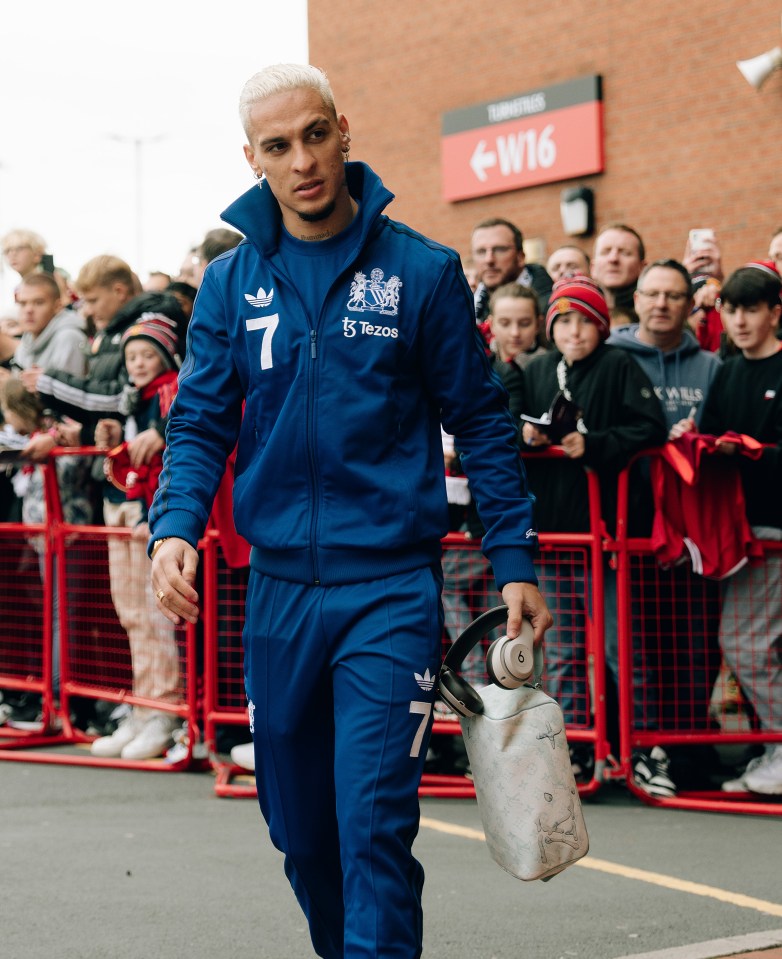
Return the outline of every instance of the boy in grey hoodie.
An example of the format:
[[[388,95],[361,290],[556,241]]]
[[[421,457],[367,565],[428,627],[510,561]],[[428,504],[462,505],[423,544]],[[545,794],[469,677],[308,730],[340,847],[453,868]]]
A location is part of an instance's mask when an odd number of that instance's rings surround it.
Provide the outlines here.
[[[14,355],[15,364],[24,369],[36,366],[44,368],[54,368],[82,377],[86,370],[86,350],[87,338],[82,317],[76,311],[63,309],[59,287],[51,275],[44,273],[35,273],[27,277],[20,285],[17,291],[17,297],[23,334]]]

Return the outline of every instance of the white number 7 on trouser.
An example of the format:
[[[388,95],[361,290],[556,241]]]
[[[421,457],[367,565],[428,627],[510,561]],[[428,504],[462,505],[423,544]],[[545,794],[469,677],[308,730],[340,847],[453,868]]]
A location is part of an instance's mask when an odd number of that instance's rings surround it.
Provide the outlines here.
[[[414,737],[409,756],[416,759],[419,755],[423,739],[432,711],[432,703],[419,701],[410,701],[409,713],[414,714],[418,714],[422,716],[421,721]]]

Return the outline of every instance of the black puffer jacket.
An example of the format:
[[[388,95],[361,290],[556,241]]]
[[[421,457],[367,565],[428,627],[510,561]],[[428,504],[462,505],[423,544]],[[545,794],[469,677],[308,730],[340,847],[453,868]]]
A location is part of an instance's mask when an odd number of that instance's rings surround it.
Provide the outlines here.
[[[536,518],[540,532],[584,532],[590,529],[586,469],[595,470],[600,481],[602,515],[610,532],[615,531],[617,476],[636,452],[665,443],[667,431],[662,410],[648,377],[628,354],[616,347],[600,344],[594,352],[567,369],[566,383],[574,402],[581,408],[586,429],[584,456],[579,459],[537,460],[529,457],[525,462],[529,488],[536,497]],[[557,372],[561,354],[555,350],[534,359],[525,369],[523,379],[524,413],[538,417],[547,411],[560,389]],[[635,534],[646,534],[650,515],[651,501],[644,481],[631,481],[630,517]],[[522,450],[530,450],[522,441]]]
[[[54,369],[48,369],[38,379],[37,390],[43,403],[60,415],[68,415],[82,424],[82,441],[86,444],[92,443],[97,420],[107,416],[117,418],[116,396],[127,382],[121,343],[122,333],[145,313],[152,312],[161,313],[174,321],[180,329],[185,329],[186,319],[180,305],[170,293],[147,292],[133,298],[116,313],[106,329],[95,337],[89,347],[87,376],[79,377]]]

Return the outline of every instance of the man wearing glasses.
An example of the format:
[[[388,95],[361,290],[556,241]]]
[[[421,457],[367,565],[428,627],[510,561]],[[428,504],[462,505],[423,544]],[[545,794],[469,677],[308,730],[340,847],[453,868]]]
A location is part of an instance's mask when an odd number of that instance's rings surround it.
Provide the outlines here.
[[[471,253],[478,270],[479,284],[475,294],[476,321],[482,323],[489,314],[489,300],[492,293],[503,284],[515,282],[533,289],[537,296],[539,311],[545,313],[552,288],[552,280],[545,268],[537,264],[527,264],[523,247],[523,236],[518,227],[505,219],[493,218],[479,222],[474,228],[471,243]]]
[[[676,260],[666,259],[652,262],[641,272],[633,300],[640,322],[615,328],[608,342],[630,352],[650,379],[663,408],[669,430],[678,432],[684,421],[695,420],[696,426],[710,385],[721,363],[715,354],[702,350],[688,327],[687,320],[693,305],[691,280],[685,267]]]
[[[607,344],[627,350],[648,376],[661,403],[671,439],[697,427],[708,392],[722,361],[713,353],[702,349],[687,325],[693,304],[692,283],[687,269],[675,259],[661,259],[648,264],[640,273],[633,300],[640,322],[614,328]],[[693,589],[688,566],[659,572],[657,581],[641,605],[641,609],[668,609],[669,626],[661,626],[653,611],[651,621],[645,621],[643,629],[658,647],[658,674],[665,693],[661,716],[671,729],[709,729],[708,703],[720,660],[713,612],[717,602],[717,582],[699,579]],[[648,752],[633,755],[634,777],[639,787],[651,795],[663,798],[674,794],[678,785],[699,786],[706,782],[715,757],[707,747],[675,747],[666,751],[656,745]]]

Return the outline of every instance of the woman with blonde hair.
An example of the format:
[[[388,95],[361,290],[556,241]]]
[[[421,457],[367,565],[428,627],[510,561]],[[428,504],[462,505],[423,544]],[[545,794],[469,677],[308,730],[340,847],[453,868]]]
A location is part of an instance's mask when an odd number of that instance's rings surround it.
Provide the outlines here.
[[[3,236],[0,245],[4,257],[9,266],[23,279],[39,270],[41,261],[46,249],[46,241],[38,234],[30,230],[20,229],[14,229]]]

